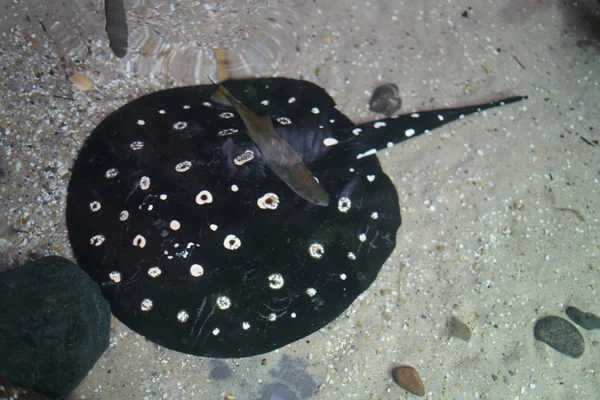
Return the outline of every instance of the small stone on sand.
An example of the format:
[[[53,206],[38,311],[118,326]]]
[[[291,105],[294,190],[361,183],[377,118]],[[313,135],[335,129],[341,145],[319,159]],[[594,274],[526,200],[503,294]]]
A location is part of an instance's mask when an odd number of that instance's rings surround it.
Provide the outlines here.
[[[74,87],[76,90],[85,92],[91,90],[93,86],[93,81],[89,78],[85,76],[75,73],[70,78],[71,82],[72,82]]]
[[[466,324],[456,317],[452,316],[448,323],[448,329],[451,336],[456,337],[465,341],[469,340],[471,336],[471,331],[467,324]]]
[[[600,329],[600,318],[594,314],[589,312],[584,312],[574,307],[567,307],[566,312],[567,316],[574,322],[584,328],[588,330]]]
[[[564,354],[573,358],[578,358],[584,353],[584,340],[581,334],[573,324],[562,318],[554,316],[547,316],[537,321],[534,328],[534,335],[535,339],[544,342],[554,349]]]
[[[392,371],[392,375],[393,379],[399,386],[408,391],[422,398],[425,394],[425,389],[422,381],[417,371],[413,367],[407,366],[401,366],[395,367]]]

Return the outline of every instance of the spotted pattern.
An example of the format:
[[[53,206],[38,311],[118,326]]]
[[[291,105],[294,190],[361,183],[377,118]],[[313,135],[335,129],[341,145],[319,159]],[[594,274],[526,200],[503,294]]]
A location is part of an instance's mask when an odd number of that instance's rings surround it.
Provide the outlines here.
[[[394,247],[400,220],[397,191],[380,166],[375,152],[441,125],[438,115],[446,122],[474,112],[473,108],[454,111],[423,111],[418,119],[408,115],[356,124],[336,109],[334,102],[322,88],[308,82],[281,78],[228,80],[224,85],[250,108],[272,118],[278,134],[295,149],[335,202],[325,208],[302,200],[268,168],[262,152],[255,151],[253,160],[238,167],[233,160],[254,146],[243,121],[232,107],[210,101],[215,85],[195,86],[161,91],[136,99],[105,119],[86,140],[73,167],[67,202],[67,222],[71,244],[79,264],[100,286],[116,317],[151,341],[185,353],[211,357],[244,357],[274,350],[318,330],[342,313],[372,282]],[[139,185],[144,176],[153,178],[145,190]],[[101,211],[93,212],[89,203],[101,202]]]
[[[257,204],[260,209],[267,210],[276,210],[279,204],[279,196],[278,196],[274,193],[266,193],[266,194],[262,196],[257,200]]]
[[[246,150],[246,151],[234,159],[234,164],[241,166],[250,161],[254,159],[254,152],[250,150]]]

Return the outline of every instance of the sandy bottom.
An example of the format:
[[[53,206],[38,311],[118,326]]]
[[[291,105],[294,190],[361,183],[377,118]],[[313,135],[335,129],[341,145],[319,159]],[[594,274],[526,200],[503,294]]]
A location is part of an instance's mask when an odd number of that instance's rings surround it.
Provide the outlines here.
[[[396,249],[384,265],[375,283],[343,314],[319,332],[279,350],[252,358],[212,360],[185,355],[156,346],[115,320],[112,327],[110,347],[73,395],[74,399],[399,399],[413,397],[395,384],[388,373],[394,365],[407,364],[419,370],[429,399],[590,399],[600,397],[598,331],[582,331],[587,349],[580,359],[570,359],[533,338],[534,321],[545,315],[563,316],[568,304],[597,314],[600,310],[600,236],[599,53],[600,3],[590,0],[576,2],[518,0],[478,3],[458,1],[345,1],[309,3],[300,38],[312,38],[309,44],[290,50],[277,71],[278,75],[308,79],[325,88],[336,100],[342,112],[358,122],[377,118],[366,107],[372,90],[382,82],[397,83],[403,100],[402,111],[475,103],[494,93],[529,94],[529,100],[462,120],[377,155],[398,190],[403,218]],[[9,11],[0,23],[0,129],[6,173],[0,191],[6,223],[22,233],[4,233],[1,240],[13,251],[72,256],[66,238],[64,212],[69,169],[85,137],[104,116],[139,95],[169,86],[146,78],[77,65],[60,56],[60,48],[21,3],[6,2]],[[468,342],[449,338],[446,322],[454,315],[468,324],[473,334]],[[64,75],[73,71],[92,78],[93,90],[78,92]]]

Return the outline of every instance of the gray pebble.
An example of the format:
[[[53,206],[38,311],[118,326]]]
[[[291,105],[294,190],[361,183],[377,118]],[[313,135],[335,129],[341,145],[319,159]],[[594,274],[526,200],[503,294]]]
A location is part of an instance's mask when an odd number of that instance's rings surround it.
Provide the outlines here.
[[[456,337],[465,341],[470,340],[471,335],[471,331],[467,324],[466,324],[457,318],[452,316],[448,323],[448,329],[451,336]]]
[[[401,108],[401,99],[399,96],[399,90],[397,85],[392,83],[390,84],[385,84],[378,87],[374,90],[369,103],[369,108],[371,111],[389,116],[393,114]]]
[[[600,318],[593,314],[588,312],[584,312],[574,307],[567,307],[566,312],[567,316],[574,322],[584,328],[588,330],[600,329]]]
[[[547,316],[537,321],[534,328],[534,335],[535,339],[544,342],[554,349],[564,354],[573,358],[578,358],[583,354],[585,345],[584,340],[582,336],[575,326],[568,321],[562,318],[554,316]]]

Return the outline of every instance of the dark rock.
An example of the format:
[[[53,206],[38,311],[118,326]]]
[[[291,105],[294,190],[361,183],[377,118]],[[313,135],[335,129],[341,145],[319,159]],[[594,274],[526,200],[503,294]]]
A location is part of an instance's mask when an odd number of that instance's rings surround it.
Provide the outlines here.
[[[448,329],[451,336],[456,337],[465,341],[470,340],[471,335],[471,331],[467,324],[466,324],[456,317],[452,316],[448,323]]]
[[[376,88],[373,93],[369,103],[369,109],[374,112],[383,114],[390,116],[400,109],[402,104],[401,99],[399,96],[399,90],[397,85],[393,84],[385,84]]]
[[[547,316],[537,321],[534,328],[534,335],[535,339],[544,342],[554,349],[568,356],[575,358],[579,358],[584,353],[584,339],[575,326],[568,321],[562,318],[554,316]]]
[[[32,389],[49,397],[66,396],[79,384],[109,345],[110,309],[97,284],[84,272],[69,260],[59,257],[47,257],[0,274],[0,363],[0,375],[21,386]]]
[[[588,330],[600,329],[600,318],[597,316],[589,312],[584,312],[574,307],[567,307],[566,312],[567,316],[574,322],[584,328]]]

